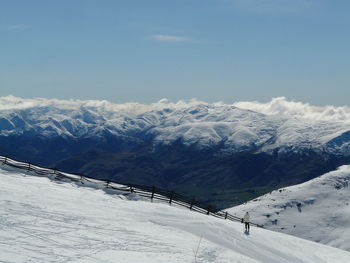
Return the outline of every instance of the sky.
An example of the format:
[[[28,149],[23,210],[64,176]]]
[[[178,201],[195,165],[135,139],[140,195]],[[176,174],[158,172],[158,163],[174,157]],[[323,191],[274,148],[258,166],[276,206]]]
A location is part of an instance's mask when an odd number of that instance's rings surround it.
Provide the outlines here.
[[[39,97],[65,99],[103,99],[116,103],[134,102],[151,103],[166,98],[172,101],[196,99],[211,102],[221,101],[227,103],[242,101],[269,101],[273,98],[283,96],[290,100],[312,103],[314,105],[349,105],[350,89],[350,18],[348,14],[350,1],[346,0],[127,0],[59,0],[0,0],[0,96],[12,95],[27,98]]]

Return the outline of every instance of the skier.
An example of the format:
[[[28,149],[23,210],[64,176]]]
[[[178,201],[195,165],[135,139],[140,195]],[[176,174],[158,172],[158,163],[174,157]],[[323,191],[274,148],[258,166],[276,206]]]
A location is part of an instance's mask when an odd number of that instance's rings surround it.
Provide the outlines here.
[[[242,224],[244,221],[245,225],[245,230],[248,231],[250,230],[250,223],[249,225],[250,221],[250,217],[249,212],[246,212],[246,213],[242,219]]]

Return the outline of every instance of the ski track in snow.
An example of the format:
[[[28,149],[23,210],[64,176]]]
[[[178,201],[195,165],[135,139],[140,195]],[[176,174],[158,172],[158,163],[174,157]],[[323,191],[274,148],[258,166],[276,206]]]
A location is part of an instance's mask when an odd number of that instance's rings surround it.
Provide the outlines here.
[[[37,263],[57,262],[62,263],[67,262],[126,262],[130,263],[167,262],[195,263],[194,254],[201,239],[196,262],[213,262],[217,263],[238,262],[244,263],[255,262],[279,263],[284,262],[350,262],[350,253],[340,250],[290,236],[253,227],[249,235],[244,233],[242,224],[223,220],[193,212],[183,208],[161,203],[146,201],[131,201],[120,195],[110,195],[101,190],[79,186],[74,183],[63,183],[43,177],[25,174],[4,166],[0,170],[0,262],[5,263],[33,262]]]

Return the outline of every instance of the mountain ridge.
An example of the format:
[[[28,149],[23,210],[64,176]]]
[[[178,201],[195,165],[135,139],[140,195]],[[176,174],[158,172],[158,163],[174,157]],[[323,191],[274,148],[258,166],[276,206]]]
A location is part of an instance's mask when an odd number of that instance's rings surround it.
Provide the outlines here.
[[[128,113],[122,110],[110,109],[104,106],[90,106],[88,101],[69,106],[57,104],[39,106],[34,105],[27,108],[12,109],[8,106],[5,111],[0,109],[0,136],[23,135],[34,133],[47,138],[54,137],[88,138],[95,137],[102,137],[106,134],[123,138],[130,141],[151,138],[155,144],[170,144],[181,138],[185,145],[197,144],[198,148],[209,148],[223,143],[223,152],[228,151],[234,152],[255,149],[265,152],[271,152],[276,149],[305,148],[311,147],[315,150],[325,151],[342,154],[349,151],[350,130],[349,123],[337,120],[333,121],[303,119],[299,117],[283,115],[269,115],[246,109],[240,109],[233,105],[213,104],[200,104],[176,107],[171,104],[163,104],[163,108],[135,114]],[[18,104],[25,104],[26,100],[13,97],[9,97],[13,100],[19,100]],[[6,97],[1,97],[0,101],[6,101]]]
[[[176,190],[182,194],[202,196],[202,201],[211,202],[222,208],[243,202],[280,187],[300,183],[332,170],[341,165],[350,163],[350,109],[345,107],[327,107],[321,108],[277,98],[266,104],[252,103],[239,103],[229,104],[194,101],[173,103],[163,100],[153,104],[145,105],[137,103],[113,104],[106,101],[96,101],[33,99],[23,99],[10,96],[0,98],[0,153],[19,160],[28,161],[50,167],[56,167],[63,171],[113,179],[118,181],[153,185],[163,188]]]
[[[350,165],[343,165],[337,169],[322,175],[304,183],[275,190],[239,206],[227,209],[228,212],[237,215],[245,213],[247,210],[251,214],[251,218],[268,229],[292,235],[350,251],[350,238],[349,223],[348,219],[350,215],[350,196],[349,192],[350,174]]]

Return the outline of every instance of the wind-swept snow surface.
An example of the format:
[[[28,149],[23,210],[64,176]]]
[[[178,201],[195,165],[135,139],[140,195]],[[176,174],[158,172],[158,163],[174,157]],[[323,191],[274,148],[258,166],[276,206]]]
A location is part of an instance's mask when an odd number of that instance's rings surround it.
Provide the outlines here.
[[[73,183],[53,181],[45,177],[26,175],[14,170],[6,170],[2,167],[0,173],[0,262],[109,262],[157,262],[161,263],[168,262],[266,262],[270,263],[293,262],[350,262],[350,253],[283,234],[261,229],[253,228],[249,235],[244,234],[241,224],[218,219],[161,203],[152,203],[140,200],[131,200],[122,195],[106,193],[102,190],[79,186]],[[198,249],[197,260],[194,259],[194,251]]]
[[[267,228],[325,244],[350,251],[350,190],[349,186],[350,178],[350,165],[345,165],[332,172],[326,174],[305,183],[277,190],[239,206],[227,210],[229,213],[239,215],[249,211],[252,216],[252,220],[263,225]]]

